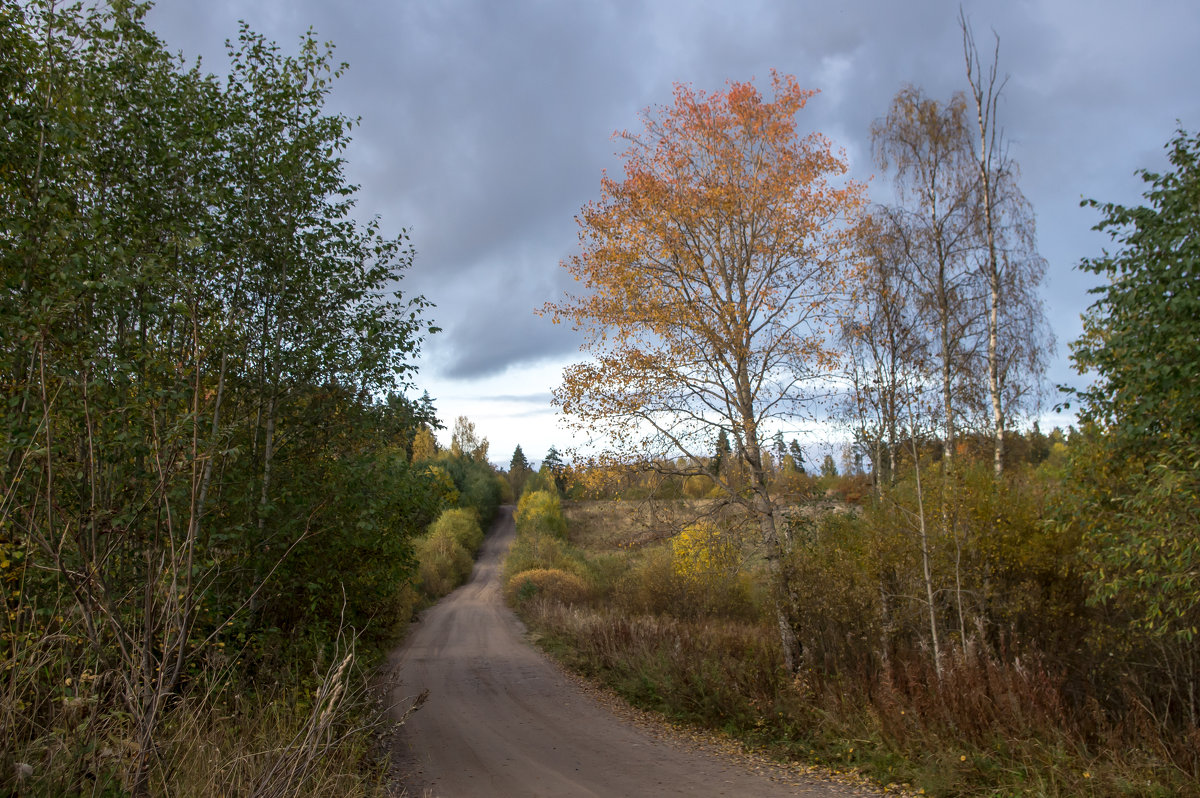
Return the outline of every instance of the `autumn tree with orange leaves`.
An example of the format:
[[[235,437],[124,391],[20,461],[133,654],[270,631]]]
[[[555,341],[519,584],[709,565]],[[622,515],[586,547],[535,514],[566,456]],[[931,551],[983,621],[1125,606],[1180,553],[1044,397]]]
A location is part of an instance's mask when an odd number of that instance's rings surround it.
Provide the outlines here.
[[[794,671],[800,650],[788,609],[791,604],[782,565],[781,522],[768,482],[766,444],[775,420],[802,417],[810,411],[813,393],[837,367],[831,331],[851,271],[852,228],[865,201],[865,187],[842,177],[848,167],[827,138],[817,133],[801,136],[794,118],[816,92],[800,88],[793,77],[772,73],[773,98],[765,98],[752,83],[729,83],[726,90],[709,94],[676,84],[673,105],[643,111],[643,131],[617,133],[626,143],[623,180],[603,176],[600,199],[585,206],[578,217],[581,251],[563,263],[584,289],[545,308],[556,322],[567,322],[585,333],[586,361],[566,368],[554,401],[576,428],[606,443],[605,461],[663,469],[665,463],[679,475],[708,474],[707,459],[721,431],[726,433],[750,483],[735,487],[722,474],[714,477],[732,502],[741,503],[758,526],[775,590],[775,606],[786,666]]]

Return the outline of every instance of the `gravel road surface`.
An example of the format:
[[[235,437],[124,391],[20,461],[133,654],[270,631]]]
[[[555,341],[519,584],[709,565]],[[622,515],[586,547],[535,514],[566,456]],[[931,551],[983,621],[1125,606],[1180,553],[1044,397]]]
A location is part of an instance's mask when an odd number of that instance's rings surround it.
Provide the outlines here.
[[[408,796],[444,798],[551,796],[561,798],[580,796],[762,796],[849,796],[866,794],[854,788],[817,780],[800,771],[732,753],[717,745],[698,742],[657,723],[637,721],[638,713],[613,709],[611,702],[571,680],[524,639],[524,627],[502,601],[499,568],[515,533],[511,507],[504,509],[486,539],[470,581],[425,612],[389,660],[396,683],[390,695],[398,713],[425,689],[429,700],[407,720],[397,737],[395,754]]]

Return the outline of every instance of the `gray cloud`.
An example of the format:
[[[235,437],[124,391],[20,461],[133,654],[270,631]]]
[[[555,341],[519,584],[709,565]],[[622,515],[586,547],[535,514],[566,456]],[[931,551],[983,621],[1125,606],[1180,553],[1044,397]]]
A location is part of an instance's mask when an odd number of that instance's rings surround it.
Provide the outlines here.
[[[789,3],[589,2],[459,0],[424,2],[265,0],[248,6],[229,0],[207,4],[165,3],[151,13],[151,23],[173,48],[204,57],[212,70],[223,70],[221,41],[235,35],[238,16],[286,48],[311,24],[352,66],[331,97],[331,108],[363,119],[348,157],[350,177],[362,185],[359,208],[366,215],[380,214],[387,230],[409,229],[419,256],[404,288],[436,302],[435,319],[446,331],[428,344],[422,366],[451,380],[478,377],[570,353],[579,338],[533,313],[573,285],[557,264],[575,248],[575,212],[598,193],[601,170],[619,171],[612,131],[638,125],[638,110],[669,101],[675,80],[708,90],[755,76],[763,84],[771,67],[797,75],[801,84],[824,89],[800,118],[802,128],[822,131],[846,149],[859,179],[870,178],[868,127],[903,83],[920,84],[931,96],[946,97],[963,86],[961,45],[954,7],[940,2]],[[1200,11],[1188,0],[1136,5],[1108,2],[986,3],[965,4],[982,48],[989,47],[991,29],[1000,36],[1001,68],[1010,76],[1002,118],[1013,155],[1023,164],[1022,186],[1038,214],[1041,249],[1050,261],[1048,305],[1061,344],[1078,334],[1078,315],[1088,303],[1088,279],[1072,270],[1080,257],[1098,253],[1105,240],[1089,230],[1097,216],[1078,205],[1082,196],[1130,202],[1142,191],[1133,170],[1163,165],[1162,147],[1177,124],[1200,128],[1200,99],[1193,80],[1200,71]],[[1070,379],[1062,346],[1050,378]],[[887,195],[878,179],[871,192]]]

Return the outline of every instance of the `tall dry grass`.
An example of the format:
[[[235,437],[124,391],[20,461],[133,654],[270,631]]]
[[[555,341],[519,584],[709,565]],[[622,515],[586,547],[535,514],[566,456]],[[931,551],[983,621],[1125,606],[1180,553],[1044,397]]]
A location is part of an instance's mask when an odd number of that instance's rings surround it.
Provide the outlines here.
[[[0,794],[29,796],[128,795],[137,760],[145,758],[150,764],[143,785],[150,795],[207,798],[211,796],[382,796],[386,793],[387,761],[377,744],[389,724],[350,640],[342,640],[332,661],[308,674],[291,674],[269,686],[249,687],[230,681],[229,659],[214,655],[165,709],[152,751],[138,751],[136,727],[108,695],[117,688],[117,674],[95,671],[64,656],[63,639],[48,639],[19,663],[5,662],[5,692],[0,702],[5,731],[0,763]]]

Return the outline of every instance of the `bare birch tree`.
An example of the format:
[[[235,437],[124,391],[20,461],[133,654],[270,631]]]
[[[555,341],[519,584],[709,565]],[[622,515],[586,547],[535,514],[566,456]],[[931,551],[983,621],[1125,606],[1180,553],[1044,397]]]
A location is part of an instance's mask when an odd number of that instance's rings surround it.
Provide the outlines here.
[[[967,104],[962,94],[956,94],[947,105],[930,98],[917,88],[908,85],[896,95],[886,117],[871,126],[876,161],[882,169],[893,172],[899,205],[880,209],[876,216],[890,228],[889,234],[897,241],[929,319],[932,352],[940,382],[946,464],[951,465],[954,455],[958,402],[971,344],[972,277],[969,266],[976,226],[973,217],[974,173],[966,118]]]
[[[1018,167],[1008,156],[997,119],[999,99],[1008,80],[998,77],[999,39],[997,35],[990,65],[986,65],[980,57],[971,28],[961,8],[959,16],[968,85],[976,114],[977,221],[980,226],[981,242],[978,272],[987,297],[986,328],[987,391],[993,442],[993,468],[997,479],[1003,472],[1004,438],[1006,426],[1015,412],[1036,402],[1040,380],[1046,365],[1045,354],[1054,346],[1037,292],[1045,273],[1045,262],[1036,249],[1035,223],[1031,207],[1017,185]]]

